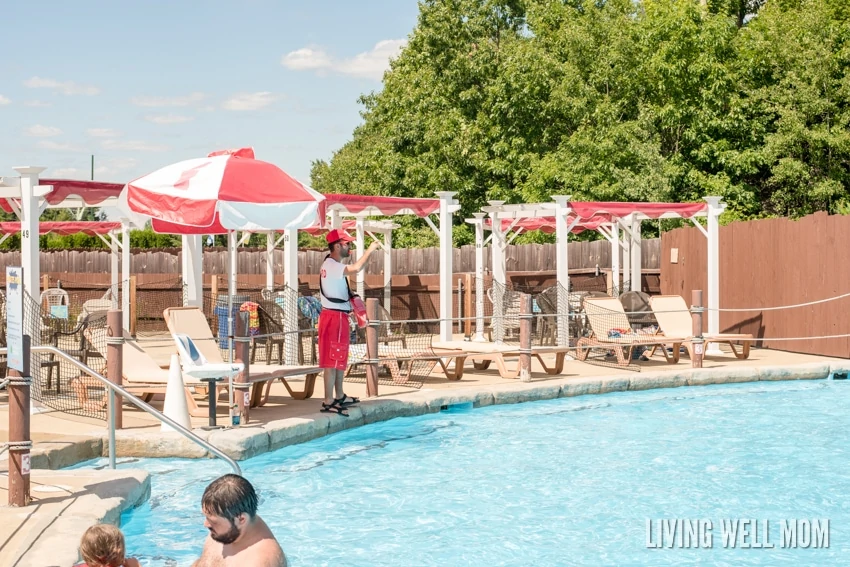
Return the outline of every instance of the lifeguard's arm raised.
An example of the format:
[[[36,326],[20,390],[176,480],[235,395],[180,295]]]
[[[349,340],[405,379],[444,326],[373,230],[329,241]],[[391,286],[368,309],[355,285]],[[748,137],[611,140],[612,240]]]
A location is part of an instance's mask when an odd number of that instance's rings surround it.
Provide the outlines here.
[[[365,253],[355,262],[349,265],[345,265],[344,271],[344,275],[350,275],[355,274],[363,269],[367,260],[370,255],[379,245],[377,241],[373,241],[367,249]]]

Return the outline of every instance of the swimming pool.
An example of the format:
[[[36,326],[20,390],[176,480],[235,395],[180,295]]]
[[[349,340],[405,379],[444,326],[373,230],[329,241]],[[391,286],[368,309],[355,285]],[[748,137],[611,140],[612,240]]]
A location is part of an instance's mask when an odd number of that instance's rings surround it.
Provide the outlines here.
[[[840,565],[850,548],[847,527],[850,523],[847,431],[850,427],[850,384],[840,381],[741,384],[620,393],[442,413],[375,424],[273,452],[244,462],[244,472],[261,493],[260,513],[271,526],[294,566],[561,565]],[[151,501],[122,518],[129,551],[141,557],[143,566],[189,565],[199,554],[205,534],[198,506],[205,484],[228,470],[220,461],[144,460],[124,464],[153,472]],[[647,548],[658,541],[661,519],[707,519],[713,522],[711,549]],[[829,549],[789,549],[780,547],[780,520],[829,519]],[[721,521],[743,518],[769,521],[771,549],[723,548]],[[647,536],[647,519],[655,532]]]

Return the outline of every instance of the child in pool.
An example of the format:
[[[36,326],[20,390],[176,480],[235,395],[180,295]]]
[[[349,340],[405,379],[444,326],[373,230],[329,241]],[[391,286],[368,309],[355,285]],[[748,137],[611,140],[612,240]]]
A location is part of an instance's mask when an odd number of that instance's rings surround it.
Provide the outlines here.
[[[123,534],[120,529],[112,525],[104,524],[98,524],[89,528],[82,537],[80,545],[80,553],[85,561],[75,567],[140,567],[139,562],[133,558],[125,558],[125,542]]]

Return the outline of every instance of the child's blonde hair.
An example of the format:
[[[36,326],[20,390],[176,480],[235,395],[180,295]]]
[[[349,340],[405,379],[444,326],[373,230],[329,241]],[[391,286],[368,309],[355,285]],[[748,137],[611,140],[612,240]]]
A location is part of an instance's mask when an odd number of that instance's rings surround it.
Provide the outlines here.
[[[125,543],[123,533],[116,526],[105,524],[98,524],[91,527],[84,533],[80,545],[80,552],[88,567],[120,567],[125,561]]]

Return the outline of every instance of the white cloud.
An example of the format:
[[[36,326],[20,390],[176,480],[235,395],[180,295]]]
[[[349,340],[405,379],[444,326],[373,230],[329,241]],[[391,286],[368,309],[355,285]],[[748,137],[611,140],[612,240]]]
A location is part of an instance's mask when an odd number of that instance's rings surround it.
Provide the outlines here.
[[[215,106],[209,105],[201,107],[197,108],[198,112],[211,112],[215,111]]]
[[[194,120],[194,117],[181,115],[168,114],[166,115],[150,115],[145,117],[146,121],[162,125],[184,123]]]
[[[106,150],[121,150],[130,151],[153,152],[168,151],[168,146],[153,144],[147,142],[135,140],[122,141],[114,140],[104,140],[101,144],[102,148]]]
[[[24,105],[28,107],[51,107],[52,103],[36,100],[29,100],[31,101],[26,101],[25,100]]]
[[[54,137],[62,134],[62,130],[56,127],[37,125],[24,129],[24,135],[32,137]]]
[[[0,95],[0,106],[7,105],[11,103],[11,100],[8,98],[2,95]]]
[[[67,143],[61,143],[50,140],[43,140],[37,143],[40,148],[57,151],[74,152],[81,152],[85,151],[84,149],[74,145]]]
[[[23,82],[23,85],[29,88],[48,88],[65,95],[79,95],[92,96],[100,93],[100,89],[96,87],[87,85],[81,85],[70,81],[62,82],[52,79],[33,77]]]
[[[370,50],[349,58],[333,58],[320,48],[316,49],[307,47],[290,52],[282,57],[281,64],[288,69],[299,71],[310,70],[322,73],[330,72],[358,77],[381,80],[384,72],[388,69],[390,59],[398,55],[407,42],[406,39],[381,40]]]
[[[332,68],[334,63],[331,58],[324,50],[306,47],[290,52],[282,57],[281,64],[285,67],[292,70],[315,70]]]
[[[86,130],[87,135],[92,137],[105,138],[112,138],[119,137],[123,134],[115,129],[107,128],[91,128]]]
[[[245,111],[258,110],[267,106],[274,102],[276,98],[272,93],[266,91],[262,92],[237,94],[223,103],[223,108],[234,111]]]
[[[131,103],[137,106],[148,107],[183,107],[198,103],[204,100],[206,96],[204,93],[196,92],[188,95],[173,97],[157,97],[141,96],[132,98]]]

